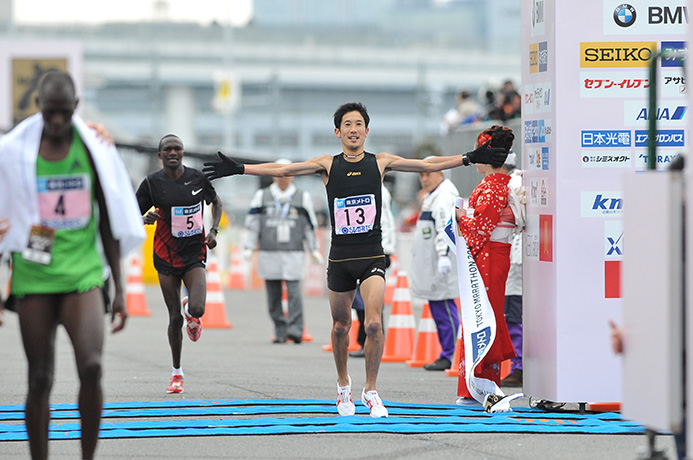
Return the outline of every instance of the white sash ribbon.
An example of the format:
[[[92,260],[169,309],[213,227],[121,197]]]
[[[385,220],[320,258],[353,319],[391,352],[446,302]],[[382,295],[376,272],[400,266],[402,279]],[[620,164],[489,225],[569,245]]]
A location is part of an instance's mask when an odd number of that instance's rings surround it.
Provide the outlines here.
[[[460,233],[457,223],[451,219],[445,228],[444,237],[451,250],[456,254],[463,335],[466,384],[472,396],[485,407],[487,412],[504,412],[511,411],[507,401],[503,401],[505,395],[494,381],[474,376],[477,366],[487,354],[494,342],[496,334],[496,325],[495,316],[487,296],[484,283],[465,239]],[[486,402],[488,394],[500,396],[497,402],[488,408]],[[518,395],[513,395],[514,400]],[[461,256],[466,253],[466,257]]]

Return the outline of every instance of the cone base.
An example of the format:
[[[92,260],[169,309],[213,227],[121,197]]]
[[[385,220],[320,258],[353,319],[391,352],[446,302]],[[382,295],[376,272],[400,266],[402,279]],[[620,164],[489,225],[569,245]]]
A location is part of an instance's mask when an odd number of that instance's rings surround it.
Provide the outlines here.
[[[382,357],[381,362],[405,362],[409,360],[410,356],[409,357],[405,356],[390,356],[386,357]]]
[[[429,361],[415,360],[407,360],[405,363],[407,367],[414,368],[422,368],[424,365],[429,363]]]
[[[229,323],[211,325],[207,325],[205,322],[202,326],[206,329],[229,329],[233,328],[233,325]]]

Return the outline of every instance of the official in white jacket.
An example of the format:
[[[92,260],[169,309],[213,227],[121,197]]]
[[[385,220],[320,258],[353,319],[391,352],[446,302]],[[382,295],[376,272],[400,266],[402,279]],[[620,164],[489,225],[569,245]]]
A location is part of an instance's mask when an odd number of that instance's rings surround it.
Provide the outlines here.
[[[243,245],[245,258],[249,260],[253,251],[258,250],[258,276],[265,280],[269,313],[275,328],[274,343],[285,343],[288,338],[297,343],[301,343],[303,334],[303,308],[300,282],[304,276],[304,267],[305,249],[309,251],[314,263],[323,264],[323,258],[317,248],[316,232],[317,222],[311,197],[308,192],[300,190],[292,183],[293,177],[274,177],[274,183],[267,187],[257,191],[251,202],[251,207],[245,222],[247,233]],[[288,319],[284,314],[282,306],[283,283],[286,284],[288,300]],[[282,164],[290,164],[289,160],[281,159],[276,162]]]
[[[426,299],[436,326],[442,350],[440,356],[435,362],[424,365],[425,370],[449,370],[454,352],[459,324],[459,313],[455,300],[459,294],[455,256],[450,250],[443,238],[444,228],[453,215],[454,204],[459,192],[451,181],[445,178],[443,172],[433,172],[431,173],[420,173],[420,181],[425,194],[414,232],[412,248],[412,269],[411,286],[413,295],[418,298]]]

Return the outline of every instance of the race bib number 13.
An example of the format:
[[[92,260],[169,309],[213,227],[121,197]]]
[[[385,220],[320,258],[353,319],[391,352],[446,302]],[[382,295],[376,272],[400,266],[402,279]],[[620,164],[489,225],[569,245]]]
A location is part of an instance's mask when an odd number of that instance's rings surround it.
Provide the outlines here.
[[[339,235],[365,233],[373,229],[377,212],[375,196],[372,194],[342,198],[335,198],[334,205],[334,211],[335,233]]]
[[[173,236],[179,238],[194,236],[202,233],[203,226],[202,207],[201,203],[190,206],[175,206],[171,208],[171,231]]]

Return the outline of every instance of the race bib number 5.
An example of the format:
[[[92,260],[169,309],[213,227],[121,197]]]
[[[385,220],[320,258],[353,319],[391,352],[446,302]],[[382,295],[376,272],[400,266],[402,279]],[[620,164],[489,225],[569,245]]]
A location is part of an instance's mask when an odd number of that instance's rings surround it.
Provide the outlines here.
[[[342,198],[335,198],[334,205],[334,211],[335,233],[344,235],[351,234],[365,233],[373,229],[377,212],[375,196],[372,194]]]
[[[174,237],[181,238],[197,235],[202,233],[203,229],[202,204],[200,203],[190,206],[180,206],[171,208],[171,232]]]

